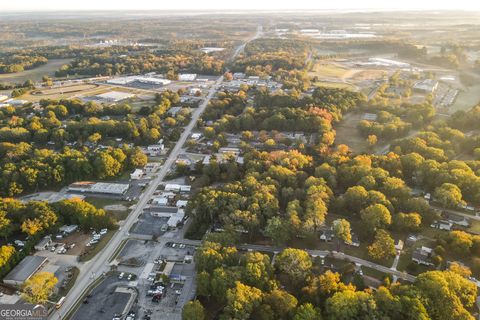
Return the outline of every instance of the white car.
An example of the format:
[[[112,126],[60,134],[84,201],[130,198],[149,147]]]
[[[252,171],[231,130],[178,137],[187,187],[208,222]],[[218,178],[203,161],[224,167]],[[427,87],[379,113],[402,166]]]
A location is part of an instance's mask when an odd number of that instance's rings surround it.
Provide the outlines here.
[[[106,234],[108,231],[109,230],[105,228],[105,229],[100,230],[100,233],[98,234],[102,235]]]
[[[122,271],[118,277],[119,280],[123,279],[124,275],[124,271],[123,273]]]

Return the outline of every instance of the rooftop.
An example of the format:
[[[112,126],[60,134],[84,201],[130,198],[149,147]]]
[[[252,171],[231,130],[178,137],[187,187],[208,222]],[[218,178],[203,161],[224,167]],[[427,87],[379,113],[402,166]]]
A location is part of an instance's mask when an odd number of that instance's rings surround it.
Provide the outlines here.
[[[4,278],[4,281],[8,281],[23,282],[29,278],[47,261],[47,257],[35,256],[27,256]]]

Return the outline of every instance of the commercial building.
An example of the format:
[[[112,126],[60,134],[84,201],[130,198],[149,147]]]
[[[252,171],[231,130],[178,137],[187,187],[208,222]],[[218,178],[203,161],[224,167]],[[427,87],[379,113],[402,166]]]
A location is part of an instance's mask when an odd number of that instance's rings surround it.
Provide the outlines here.
[[[106,93],[100,94],[95,96],[95,98],[105,102],[117,102],[131,98],[135,96],[134,94],[116,91],[111,91]]]
[[[172,228],[176,227],[179,223],[183,221],[185,214],[184,209],[179,208],[177,207],[159,206],[155,206],[150,208],[150,214],[155,217],[166,218],[168,218],[167,225]]]
[[[433,93],[438,87],[438,81],[431,79],[426,79],[419,81],[414,84],[413,89],[419,92],[426,93]]]
[[[191,186],[187,185],[173,184],[166,184],[165,187],[165,191],[182,192],[190,192],[191,190]]]
[[[178,80],[181,81],[194,81],[196,79],[197,75],[198,74],[179,74],[178,76]]]
[[[141,169],[135,169],[130,175],[130,179],[133,180],[137,180],[142,178],[144,174],[144,171]]]
[[[152,76],[129,76],[127,77],[123,77],[107,80],[107,83],[117,85],[131,85],[135,83],[136,82],[142,84],[154,85],[161,86],[167,85],[171,83],[171,81],[167,79],[160,78]]]
[[[65,225],[59,228],[59,232],[60,232],[66,235],[70,234],[78,230],[78,225]]]
[[[207,54],[215,52],[220,52],[224,50],[225,50],[225,48],[217,47],[205,47],[200,49],[201,51]]]
[[[160,163],[152,162],[151,163],[147,163],[144,168],[145,173],[147,174],[151,174],[157,172],[161,166],[161,164]]]
[[[48,261],[46,257],[36,256],[27,256],[12,270],[7,275],[3,280],[4,283],[15,286],[20,286],[42,268]]]
[[[68,187],[68,191],[72,192],[89,193],[94,193],[116,195],[124,195],[129,188],[129,184],[110,183],[94,182],[84,181],[82,182],[77,182],[72,184]]]
[[[34,246],[35,250],[39,251],[44,250],[51,245],[52,241],[50,236],[46,236],[41,240]]]

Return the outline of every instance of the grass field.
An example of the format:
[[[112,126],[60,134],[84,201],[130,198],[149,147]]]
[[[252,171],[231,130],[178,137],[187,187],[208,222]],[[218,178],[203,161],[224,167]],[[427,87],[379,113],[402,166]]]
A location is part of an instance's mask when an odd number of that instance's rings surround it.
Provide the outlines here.
[[[99,86],[91,84],[78,84],[74,85],[65,86],[49,89],[35,90],[31,92],[25,94],[20,97],[21,99],[33,102],[41,101],[39,100],[43,99],[63,99],[72,98],[78,96],[90,96],[99,94],[104,93],[110,90],[110,87]]]
[[[349,90],[354,91],[356,91],[356,87],[348,83],[334,82],[322,81],[318,81],[312,84],[319,87],[336,88]]]
[[[468,88],[464,91],[459,93],[456,99],[454,104],[450,107],[450,113],[452,113],[459,110],[464,110],[466,111],[470,109],[476,105],[480,102],[480,84]]]
[[[130,92],[134,92],[136,91],[126,88],[121,88],[113,87],[105,85],[89,84],[85,83],[80,83],[78,84],[72,84],[59,87],[33,90],[33,91],[25,94],[20,97],[21,99],[33,102],[41,101],[39,100],[44,99],[65,99],[77,97],[81,97],[92,96],[104,93],[111,91]]]
[[[339,65],[332,62],[328,62],[322,61],[316,64],[315,64],[310,73],[309,72],[310,76],[317,76],[320,78],[343,78],[347,74],[348,70],[344,68]]]
[[[341,144],[345,144],[349,146],[349,148],[356,152],[365,152],[368,148],[366,139],[361,136],[359,131],[357,127],[359,122],[361,119],[361,114],[348,113],[343,119],[335,128],[336,132],[336,136],[335,143],[337,145]]]
[[[49,76],[53,76],[55,72],[62,66],[69,63],[71,59],[55,59],[48,62],[48,63],[37,68],[17,73],[0,74],[0,82],[6,82],[21,83],[27,80],[37,81],[41,81],[43,76],[47,75]]]
[[[83,262],[88,261],[91,259],[104,248],[114,235],[116,231],[117,230],[109,230],[101,239],[96,245],[90,247],[88,251],[84,254],[79,257],[79,261]]]

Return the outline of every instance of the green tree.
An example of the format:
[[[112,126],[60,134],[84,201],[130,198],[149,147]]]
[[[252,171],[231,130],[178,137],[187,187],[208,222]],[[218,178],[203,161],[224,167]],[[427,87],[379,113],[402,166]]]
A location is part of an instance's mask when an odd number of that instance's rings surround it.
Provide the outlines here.
[[[266,304],[270,306],[274,313],[277,319],[290,319],[294,312],[298,302],[296,298],[284,290],[280,289],[276,289],[271,292],[265,295],[263,301]]]
[[[303,304],[298,307],[294,317],[293,316],[293,320],[321,320],[322,318],[320,311],[317,309],[315,309],[313,305],[309,303],[304,303],[306,304]]]
[[[395,216],[395,224],[399,229],[407,231],[418,231],[421,225],[422,220],[420,214],[416,213],[399,213],[399,214]]]
[[[347,243],[351,243],[352,241],[351,230],[349,221],[348,221],[344,219],[338,219],[333,222],[333,229],[336,237]]]
[[[186,303],[182,311],[182,320],[204,320],[205,318],[205,313],[204,308],[201,303],[197,300],[193,300],[195,301],[190,301]]]
[[[456,273],[449,271],[429,271],[418,276],[416,280],[415,285],[425,301],[425,305],[429,314],[432,319],[443,320],[457,320],[474,319],[474,317],[466,310],[474,305],[477,294],[477,288],[475,284],[464,278]]]
[[[268,237],[272,238],[273,242],[277,245],[282,245],[286,243],[290,239],[291,235],[291,230],[290,226],[286,220],[281,218],[277,216],[278,217],[273,217],[268,220],[265,229],[265,233]]]
[[[378,260],[386,259],[390,257],[395,255],[396,251],[395,250],[395,244],[393,239],[388,232],[382,229],[376,230],[375,238],[374,242],[368,247],[368,253],[371,258]]]
[[[380,204],[375,204],[369,206],[361,211],[361,217],[364,224],[369,231],[373,233],[378,228],[383,228],[391,224],[391,215],[389,210],[384,205]]]
[[[275,263],[276,268],[281,272],[288,276],[292,282],[297,285],[303,284],[306,278],[309,274],[312,266],[312,262],[311,258],[306,251],[298,249],[291,248],[287,248],[280,253],[276,258]]]
[[[378,319],[378,313],[376,304],[373,298],[369,293],[361,291],[355,292],[357,291],[345,290],[347,291],[338,292],[332,297],[327,300],[326,307],[327,319],[338,320],[365,319]]]
[[[466,203],[462,199],[462,195],[461,191],[459,187],[453,184],[449,183],[443,183],[441,186],[435,189],[434,198],[445,208],[455,208],[461,205],[463,205]]]
[[[247,320],[255,309],[259,307],[262,301],[263,297],[262,291],[256,288],[245,285],[238,281],[237,281],[234,288],[229,289],[227,292],[227,304],[224,310],[224,314],[220,319],[228,319]]]

